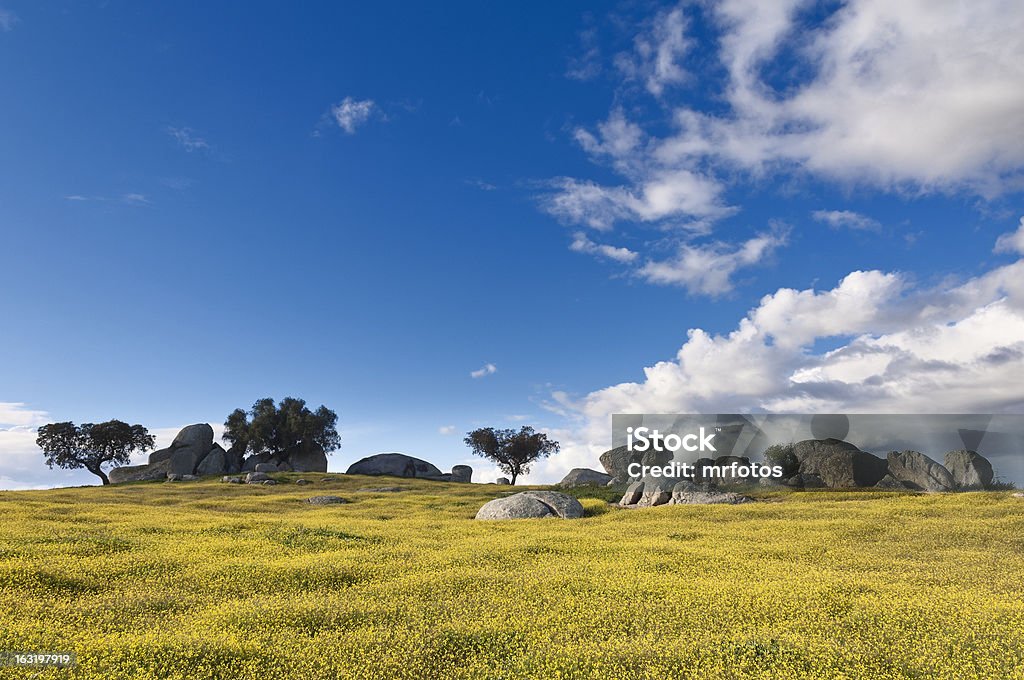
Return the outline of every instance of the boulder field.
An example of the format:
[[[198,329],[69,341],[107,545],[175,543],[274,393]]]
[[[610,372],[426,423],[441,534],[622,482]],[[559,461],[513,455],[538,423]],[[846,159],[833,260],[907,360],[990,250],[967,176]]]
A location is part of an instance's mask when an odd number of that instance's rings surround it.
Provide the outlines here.
[[[263,475],[276,472],[327,472],[328,466],[327,455],[320,446],[310,443],[301,443],[278,452],[260,453],[244,457],[242,451],[233,447],[226,450],[214,441],[214,430],[208,423],[188,425],[180,431],[168,447],[151,453],[146,464],[113,468],[107,475],[112,483],[118,483],[168,479],[183,480],[205,476],[237,475],[241,473],[255,473]],[[453,466],[451,472],[443,473],[431,463],[400,453],[383,453],[364,458],[349,467],[348,474],[384,475],[470,483],[473,469],[466,465]]]
[[[951,451],[945,455],[944,465],[918,451],[892,451],[884,459],[862,450],[848,442],[836,439],[813,439],[797,442],[791,446],[798,467],[783,479],[763,478],[758,481],[762,486],[784,486],[796,488],[868,488],[941,492],[989,489],[994,477],[991,463],[977,452],[965,450]],[[630,482],[619,505],[637,507],[690,502],[741,502],[728,493],[716,501],[700,494],[725,494],[714,487],[750,483],[751,478],[730,478],[726,476],[701,477],[699,472],[691,478],[654,477],[630,478],[626,470],[630,463],[640,462],[644,465],[664,465],[672,459],[663,461],[649,454],[630,454],[623,446],[605,452],[599,459],[612,480],[610,484]],[[750,464],[747,458],[721,456],[716,459],[701,459],[695,462],[698,471],[706,467],[728,468],[731,463]]]

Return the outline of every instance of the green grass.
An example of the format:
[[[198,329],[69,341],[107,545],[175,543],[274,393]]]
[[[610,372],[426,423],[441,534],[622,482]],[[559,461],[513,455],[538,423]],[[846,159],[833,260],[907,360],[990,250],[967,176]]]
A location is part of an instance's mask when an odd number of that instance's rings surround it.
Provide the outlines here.
[[[1001,492],[940,495],[866,492],[760,493],[761,502],[737,506],[672,506],[624,511],[609,505],[607,488],[577,490],[588,513],[583,519],[476,522],[471,518],[482,503],[518,488],[339,476],[309,485],[248,486],[206,481],[0,493],[0,651],[74,651],[80,663],[71,670],[0,671],[3,677],[80,678],[994,678],[1024,678],[1024,501]],[[343,496],[349,504],[315,507],[302,501],[319,493]],[[408,486],[402,493],[359,493],[358,487]]]

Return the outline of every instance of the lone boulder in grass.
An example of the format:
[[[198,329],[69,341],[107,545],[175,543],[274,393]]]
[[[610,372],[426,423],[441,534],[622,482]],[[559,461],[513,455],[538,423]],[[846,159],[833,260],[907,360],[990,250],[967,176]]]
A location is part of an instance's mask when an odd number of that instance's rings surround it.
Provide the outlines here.
[[[479,520],[494,520],[540,518],[552,518],[573,519],[582,517],[584,511],[582,506],[576,498],[563,493],[548,491],[526,491],[490,501],[480,508],[475,518]]]
[[[560,481],[559,486],[569,488],[588,485],[594,485],[605,486],[613,479],[611,475],[599,472],[595,470],[584,468],[574,468]]]
[[[976,452],[968,450],[957,450],[946,453],[944,459],[945,467],[952,476],[957,489],[962,490],[981,490],[989,487],[993,481],[994,475],[991,463],[985,458]]]

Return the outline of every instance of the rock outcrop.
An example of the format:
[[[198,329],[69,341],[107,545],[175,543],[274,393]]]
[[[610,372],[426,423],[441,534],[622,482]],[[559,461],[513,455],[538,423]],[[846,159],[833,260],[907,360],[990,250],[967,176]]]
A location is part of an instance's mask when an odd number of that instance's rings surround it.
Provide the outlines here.
[[[905,451],[899,452],[893,451],[888,454],[888,473],[895,479],[914,489],[929,491],[951,491],[956,487],[953,477],[947,469],[937,462],[922,453],[915,451]]]
[[[153,463],[142,465],[118,467],[110,470],[108,474],[109,481],[114,484],[120,483],[159,480],[165,480],[170,469],[170,461],[168,457]]]
[[[976,452],[967,450],[959,450],[946,453],[944,459],[945,467],[952,476],[956,490],[980,490],[988,488],[994,479],[994,473],[991,463],[985,458]]]
[[[559,486],[568,488],[587,485],[592,485],[605,486],[614,478],[610,475],[586,468],[574,468],[560,481]]]
[[[630,484],[618,505],[624,507],[639,508],[679,504],[736,504],[752,502],[752,498],[739,494],[721,491],[707,485],[698,484],[689,480],[676,480],[665,478],[649,478]]]
[[[473,470],[471,466],[465,465],[456,465],[452,467],[451,474],[451,481],[462,483],[471,483]]]
[[[637,452],[630,452],[625,445],[608,450],[598,458],[606,471],[618,484],[636,480],[636,477],[630,477],[629,468],[632,463],[638,463],[642,466],[663,466],[673,460],[673,454],[667,451],[659,452],[655,451]]]
[[[493,520],[543,518],[575,519],[583,516],[583,508],[577,499],[569,495],[550,491],[526,491],[490,501],[481,507],[475,518],[479,520]]]
[[[347,474],[357,474],[362,475],[431,478],[440,478],[442,474],[440,470],[429,462],[400,453],[381,453],[364,458],[352,464],[347,470]]]
[[[804,475],[816,475],[828,488],[849,488],[874,486],[887,474],[887,462],[871,454],[862,451],[852,444],[838,439],[813,439],[799,442],[794,445],[793,452],[799,462],[799,474]],[[808,486],[805,480],[802,486]]]

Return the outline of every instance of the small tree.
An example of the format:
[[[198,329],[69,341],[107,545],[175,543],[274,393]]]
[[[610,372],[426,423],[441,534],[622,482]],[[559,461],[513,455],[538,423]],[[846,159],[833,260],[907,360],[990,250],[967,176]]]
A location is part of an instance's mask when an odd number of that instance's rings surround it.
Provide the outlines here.
[[[517,432],[512,429],[481,428],[468,433],[464,441],[472,450],[474,454],[495,462],[500,470],[511,476],[511,484],[515,485],[518,475],[529,473],[529,467],[533,462],[547,457],[560,449],[559,443],[548,439],[545,434],[536,432],[530,426],[524,426]]]
[[[149,434],[147,429],[140,425],[130,425],[117,419],[97,424],[87,423],[77,426],[72,422],[62,422],[45,425],[38,429],[36,443],[44,452],[47,464],[51,469],[55,466],[66,469],[85,469],[99,477],[104,485],[109,484],[109,479],[101,467],[107,464],[118,466],[129,464],[132,452],[144,452],[154,447],[154,436]]]
[[[272,398],[259,399],[248,412],[238,408],[226,418],[223,439],[231,444],[233,449],[255,453],[276,453],[302,443],[318,444],[326,453],[340,448],[340,437],[336,429],[337,413],[322,405],[314,412],[307,407],[305,400],[286,397],[277,406]]]

